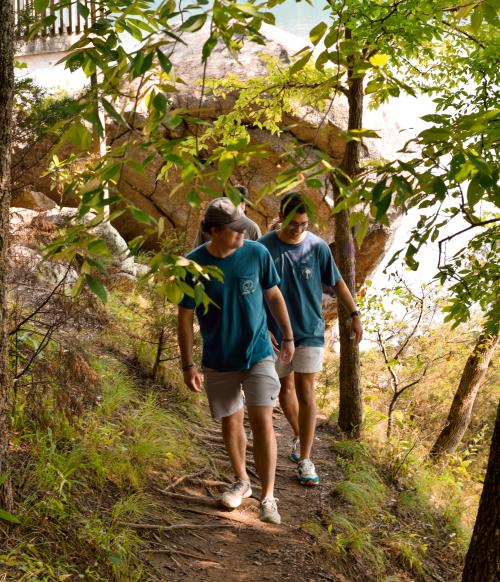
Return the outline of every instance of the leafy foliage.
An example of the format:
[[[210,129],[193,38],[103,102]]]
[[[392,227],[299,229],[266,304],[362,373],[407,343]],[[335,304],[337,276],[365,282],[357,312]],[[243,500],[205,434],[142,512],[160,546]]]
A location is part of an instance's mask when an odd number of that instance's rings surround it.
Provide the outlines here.
[[[260,29],[262,22],[274,22],[270,9],[281,1],[238,3],[231,0],[217,0],[211,5],[198,1],[183,9],[171,0],[156,4],[151,0],[103,4],[103,14],[74,46],[66,59],[67,69],[81,71],[94,79],[93,90],[81,99],[73,123],[63,125],[63,140],[71,140],[85,151],[87,167],[76,180],[69,180],[62,190],[80,196],[82,203],[80,218],[90,211],[101,215],[108,206],[112,218],[120,205],[119,182],[125,164],[143,172],[129,160],[129,147],[139,146],[146,154],[143,166],[147,166],[159,155],[163,162],[156,177],[163,180],[174,168],[179,174],[190,204],[197,206],[204,197],[223,193],[237,199],[229,180],[236,168],[248,164],[252,157],[266,155],[266,148],[250,144],[246,126],[261,127],[278,134],[283,130],[284,114],[306,104],[325,112],[323,123],[337,99],[349,95],[355,79],[362,79],[372,107],[404,92],[415,95],[420,91],[443,94],[437,101],[443,113],[427,118],[434,126],[422,132],[416,143],[421,152],[414,160],[369,166],[346,174],[312,144],[297,144],[284,154],[285,168],[259,195],[263,196],[300,187],[319,188],[330,179],[341,194],[334,213],[358,206],[350,216],[359,243],[367,232],[371,218],[384,223],[391,203],[398,208],[440,208],[430,216],[424,214],[405,251],[409,266],[417,268],[416,252],[428,241],[437,240],[445,222],[454,216],[463,216],[474,228],[487,222],[476,209],[482,200],[495,201],[498,194],[495,184],[498,173],[492,155],[497,117],[490,104],[495,102],[496,3],[488,0],[457,8],[450,0],[364,2],[360,0],[332,1],[325,5],[325,19],[310,32],[310,41],[318,50],[317,57],[310,46],[304,47],[288,67],[271,61],[269,76],[246,83],[233,78],[217,83],[202,77],[202,94],[207,86],[216,92],[237,91],[236,107],[212,123],[202,118],[202,98],[198,112],[177,109],[171,98],[180,80],[170,59],[177,45],[188,42],[189,34],[206,26],[208,36],[199,59],[205,64],[218,43],[235,55],[245,41],[265,44]],[[164,281],[163,292],[175,303],[186,290],[183,279],[189,270],[178,264],[178,259],[160,253],[153,258],[152,273]],[[100,109],[128,132],[127,141],[98,160],[91,160],[92,134],[104,135]],[[98,286],[93,269],[99,270],[100,260],[91,257],[75,291],[87,281],[104,300],[104,291]],[[354,127],[341,135],[349,145],[377,135],[371,128]],[[161,238],[164,226],[144,216],[139,209],[130,209],[132,217],[148,225],[148,237],[156,230]],[[184,124],[195,129],[191,135],[172,139],[166,131]],[[80,243],[81,232],[72,231],[61,240],[61,248]],[[139,107],[147,113],[144,125],[132,127]],[[125,47],[120,37],[126,31],[136,43]],[[463,311],[452,307],[449,315],[463,321]],[[467,201],[461,193],[461,184],[468,180]],[[121,97],[124,91],[132,93],[128,107]],[[40,0],[35,7],[40,12],[48,2]],[[444,61],[448,72],[445,78],[440,71]],[[131,247],[138,248],[142,242],[136,239]],[[446,111],[455,108],[455,117]],[[448,270],[439,273],[447,279]],[[445,198],[452,203],[443,207]]]
[[[49,95],[46,90],[39,86],[29,76],[15,80],[13,112],[14,117],[13,128],[13,142],[17,147],[31,143],[50,131],[52,127],[64,120],[72,118],[75,112],[76,100],[62,92]]]

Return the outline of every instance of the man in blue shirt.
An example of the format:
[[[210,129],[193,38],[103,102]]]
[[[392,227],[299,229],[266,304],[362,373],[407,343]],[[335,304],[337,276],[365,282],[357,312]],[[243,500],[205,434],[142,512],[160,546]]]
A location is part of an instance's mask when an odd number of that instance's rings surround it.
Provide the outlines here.
[[[362,327],[355,303],[336,266],[327,243],[307,230],[309,224],[306,205],[300,194],[290,193],[282,199],[280,207],[280,219],[282,224],[279,230],[269,232],[258,241],[269,250],[281,280],[279,286],[284,296],[291,322],[296,350],[291,362],[278,361],[277,369],[281,384],[280,404],[295,433],[290,458],[298,463],[297,477],[302,485],[315,485],[319,484],[319,477],[310,458],[316,425],[315,374],[322,369],[324,345],[324,322],[322,312],[322,293],[323,285],[334,289],[337,297],[351,313],[353,341],[360,342],[362,335]],[[269,326],[275,349],[279,350],[281,333],[274,319],[269,317]]]
[[[185,295],[178,309],[178,338],[185,384],[194,392],[201,392],[202,377],[193,361],[193,326],[195,309],[200,326],[203,342],[202,362],[205,386],[212,415],[217,420],[221,419],[223,439],[237,480],[222,495],[221,501],[228,508],[238,507],[243,499],[253,494],[245,464],[246,448],[246,436],[243,423],[244,413],[241,392],[243,388],[254,442],[254,458],[261,481],[262,494],[260,517],[263,521],[279,524],[280,518],[274,497],[274,485],[277,451],[272,419],[272,412],[281,386],[276,372],[273,346],[269,337],[264,299],[282,334],[281,360],[288,364],[293,357],[294,346],[291,326],[283,297],[278,287],[279,278],[269,252],[257,242],[244,240],[244,231],[248,228],[249,219],[226,198],[217,198],[207,206],[202,227],[211,236],[211,240],[190,252],[187,257],[202,266],[216,266],[222,271],[223,280],[201,278],[204,290],[212,302],[206,311],[202,304],[197,308],[193,299]],[[197,283],[191,280],[187,282],[193,286]]]

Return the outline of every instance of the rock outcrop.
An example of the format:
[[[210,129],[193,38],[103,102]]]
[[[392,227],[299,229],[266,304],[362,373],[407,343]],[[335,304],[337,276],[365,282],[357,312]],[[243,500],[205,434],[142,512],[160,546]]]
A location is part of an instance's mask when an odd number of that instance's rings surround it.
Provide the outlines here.
[[[21,208],[10,208],[10,234],[11,242],[9,249],[10,272],[15,273],[18,283],[36,283],[38,288],[47,291],[59,285],[63,285],[68,288],[74,284],[79,274],[77,268],[57,261],[45,260],[40,249],[58,236],[60,228],[64,227],[76,213],[75,208],[58,208],[46,211]],[[118,231],[110,223],[104,223],[92,228],[89,232],[104,241],[109,251],[109,256],[100,257],[109,274],[105,281],[107,286],[112,288],[131,289],[137,281],[137,269],[134,258],[130,256],[127,244]],[[94,215],[87,215],[82,222],[89,222]]]
[[[338,132],[346,128],[348,108],[344,96],[339,96],[327,116],[311,108],[297,108],[297,112],[284,116],[282,135],[276,136],[255,127],[249,129],[253,144],[266,144],[269,153],[266,157],[253,160],[248,166],[236,172],[234,179],[247,186],[253,199],[260,188],[274,179],[283,168],[283,154],[292,142],[314,143],[338,163],[342,158],[345,145]],[[203,208],[192,208],[186,201],[186,189],[181,188],[172,193],[181,180],[174,170],[163,180],[157,180],[157,174],[164,161],[158,156],[142,173],[127,167],[123,172],[117,188],[127,199],[156,218],[165,217],[166,227],[186,232],[187,241],[194,239]],[[268,41],[265,46],[246,43],[235,61],[221,45],[216,47],[208,62],[206,77],[220,78],[232,73],[246,79],[267,73],[267,62],[262,53],[270,55],[286,63],[291,61],[294,54],[304,46],[304,40],[267,25],[263,29]],[[177,44],[173,59],[176,74],[184,80],[185,84],[178,84],[178,92],[168,95],[175,107],[186,109],[199,109],[201,87],[199,81],[204,73],[200,58],[201,48],[208,37],[208,32],[205,28],[189,35],[188,45]],[[39,143],[15,157],[13,167],[15,184],[14,193],[30,189],[40,191],[58,201],[60,197],[47,177],[40,177],[50,157],[53,138],[47,137]],[[364,154],[370,158],[392,157],[406,139],[401,134],[398,124],[390,121],[387,110],[370,114],[366,126],[379,130],[382,140],[367,139]],[[358,254],[358,280],[362,281],[381,260],[391,240],[393,229],[374,224]],[[326,182],[323,190],[301,188],[316,204],[318,221],[315,229],[330,243],[334,238],[328,187]],[[258,223],[265,232],[276,217],[279,200],[270,195],[256,204],[247,206],[248,215]],[[201,115],[207,119],[215,119],[218,115],[229,112],[236,96],[230,94],[224,98],[207,93],[202,100]],[[112,223],[127,241],[142,232],[143,226],[135,222],[127,213]],[[107,128],[111,147],[122,144],[130,137],[122,129],[111,125]],[[148,154],[136,145],[129,148],[126,154],[140,164]],[[192,128],[182,123],[170,137],[180,137],[191,134]],[[134,126],[140,128],[144,121],[144,114],[139,107],[135,112]],[[57,155],[62,156],[69,150],[67,144]],[[390,216],[390,223],[394,224],[395,216]]]

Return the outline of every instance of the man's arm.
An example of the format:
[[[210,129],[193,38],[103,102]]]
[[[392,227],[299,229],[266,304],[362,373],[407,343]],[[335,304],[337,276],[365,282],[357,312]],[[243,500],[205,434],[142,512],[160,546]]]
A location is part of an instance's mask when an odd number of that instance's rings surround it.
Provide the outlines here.
[[[266,302],[273,317],[280,328],[283,338],[289,340],[293,340],[293,332],[290,321],[284,298],[277,285],[263,291]],[[283,341],[282,343],[280,356],[285,363],[291,362],[295,349],[293,341]]]
[[[357,311],[356,304],[348,288],[343,279],[340,279],[334,286],[337,297],[342,303],[349,313]],[[355,340],[356,344],[360,342],[362,338],[363,332],[361,321],[359,315],[355,315],[354,317],[351,317],[351,339]]]
[[[194,310],[179,306],[178,310],[177,331],[178,341],[181,357],[181,364],[183,368],[183,375],[185,384],[194,392],[201,392],[202,380],[201,376],[193,361],[193,336]]]

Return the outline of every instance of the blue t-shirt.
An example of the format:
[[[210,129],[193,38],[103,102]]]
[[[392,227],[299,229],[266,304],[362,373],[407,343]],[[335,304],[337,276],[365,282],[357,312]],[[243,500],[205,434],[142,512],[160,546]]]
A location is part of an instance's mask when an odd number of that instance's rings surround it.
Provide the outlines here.
[[[276,231],[272,231],[257,240],[268,249],[273,259],[281,280],[279,287],[285,299],[292,326],[296,346],[324,346],[324,323],[322,311],[322,284],[333,286],[340,280],[341,276],[335,263],[327,243],[317,236],[310,232],[306,232],[304,240],[297,244],[289,244],[281,241]],[[269,327],[277,339],[281,342],[281,332],[272,317],[269,313]]]
[[[279,278],[269,252],[261,245],[256,242],[245,240],[243,245],[226,258],[218,258],[209,253],[206,244],[199,246],[188,254],[187,258],[195,261],[201,265],[215,265],[223,271],[224,278],[223,283],[215,279],[203,280],[204,290],[217,306],[210,304],[206,314],[202,304],[196,310],[203,339],[202,366],[220,371],[235,371],[248,369],[264,358],[273,354],[273,349],[269,338],[263,291],[279,284]],[[186,295],[180,304],[184,308],[195,309],[195,301]]]

